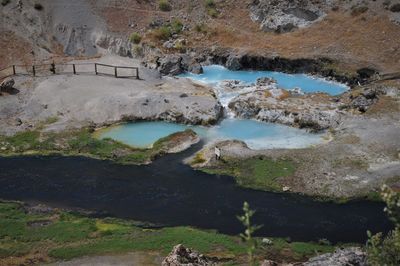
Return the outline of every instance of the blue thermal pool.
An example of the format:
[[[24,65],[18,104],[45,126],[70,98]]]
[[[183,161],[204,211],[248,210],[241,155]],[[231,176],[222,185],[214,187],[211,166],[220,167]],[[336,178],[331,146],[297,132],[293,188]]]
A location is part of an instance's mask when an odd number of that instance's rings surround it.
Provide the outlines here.
[[[232,71],[220,65],[203,66],[204,73],[200,74],[186,73],[179,76],[182,77],[186,77],[191,79],[209,84],[217,84],[225,80],[239,80],[245,84],[255,83],[258,78],[265,77],[269,77],[275,79],[278,83],[278,87],[286,89],[293,89],[296,87],[301,88],[302,91],[306,93],[319,92],[324,92],[333,95],[338,95],[346,91],[349,88],[344,84],[327,80],[322,78],[318,78],[304,74],[289,74],[280,72],[268,71],[250,71],[246,70],[240,71]]]
[[[150,147],[156,141],[161,138],[176,132],[182,131],[189,128],[195,131],[204,141],[209,142],[231,139],[242,140],[252,149],[285,148],[302,148],[321,143],[323,140],[323,134],[312,134],[303,130],[281,125],[250,120],[232,119],[225,119],[218,125],[211,127],[194,126],[158,121],[128,123],[100,130],[96,135],[99,138],[111,138],[135,147],[145,148]]]

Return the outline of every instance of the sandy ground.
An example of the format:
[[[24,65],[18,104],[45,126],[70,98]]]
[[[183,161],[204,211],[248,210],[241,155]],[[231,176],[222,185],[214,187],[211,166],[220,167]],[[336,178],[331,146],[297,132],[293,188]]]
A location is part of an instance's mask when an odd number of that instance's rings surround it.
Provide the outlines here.
[[[16,83],[15,88],[20,91],[15,95],[7,95],[0,97],[0,134],[8,134],[18,131],[33,128],[41,121],[51,118],[57,118],[58,122],[52,125],[53,129],[61,130],[69,126],[82,126],[91,123],[98,125],[109,124],[128,119],[160,119],[184,122],[190,122],[195,124],[204,123],[218,119],[220,112],[220,105],[213,95],[212,89],[195,84],[186,79],[180,80],[173,78],[160,78],[159,73],[145,68],[140,68],[140,80],[120,78],[102,75],[97,76],[92,73],[74,75],[70,74],[38,77],[34,78],[24,77],[15,77]],[[139,61],[131,59],[110,56],[92,61],[125,66],[139,66]],[[113,73],[113,69],[109,70],[99,67],[99,71]]]
[[[153,253],[136,252],[132,252],[127,254],[121,255],[97,256],[80,258],[69,261],[52,263],[47,266],[116,266],[114,265],[123,266],[151,266],[160,265],[163,258],[159,254]]]

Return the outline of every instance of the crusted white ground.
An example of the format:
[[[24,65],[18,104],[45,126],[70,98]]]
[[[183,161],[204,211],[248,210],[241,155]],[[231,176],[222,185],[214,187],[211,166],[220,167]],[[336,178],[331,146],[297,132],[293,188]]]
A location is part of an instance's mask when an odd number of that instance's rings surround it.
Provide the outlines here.
[[[211,88],[194,84],[188,80],[180,80],[173,78],[160,78],[159,73],[141,67],[140,72],[140,80],[132,79],[118,79],[111,76],[89,74],[71,75],[58,75],[33,78],[27,77],[15,77],[16,84],[14,87],[20,92],[15,95],[5,95],[0,97],[0,134],[9,134],[35,127],[41,121],[51,118],[57,118],[58,122],[52,125],[53,129],[62,129],[73,126],[78,127],[93,123],[100,125],[114,123],[126,119],[162,119],[182,122],[201,123],[217,120],[220,114],[220,105],[214,96]],[[107,56],[93,61],[118,65],[139,66],[138,60],[111,56]]]

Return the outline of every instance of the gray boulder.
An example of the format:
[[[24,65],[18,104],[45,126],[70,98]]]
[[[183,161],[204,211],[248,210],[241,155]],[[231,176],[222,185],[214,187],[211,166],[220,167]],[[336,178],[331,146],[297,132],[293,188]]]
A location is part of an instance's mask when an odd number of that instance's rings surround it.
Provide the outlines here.
[[[242,69],[242,66],[240,62],[240,58],[239,56],[231,55],[228,59],[225,66],[230,70],[238,70]]]
[[[362,112],[366,112],[370,106],[374,103],[374,101],[370,99],[368,99],[363,95],[361,95],[357,97],[351,102],[351,107],[358,110],[358,111]]]
[[[201,65],[202,64],[197,63],[195,64],[189,65],[188,70],[190,72],[196,74],[201,74],[203,73],[203,69]]]
[[[366,253],[357,247],[351,247],[349,248],[341,249],[337,249],[335,252],[321,255],[310,259],[310,260],[302,265],[306,266],[367,266],[367,257]]]
[[[159,70],[161,74],[168,75],[176,75],[180,74],[184,72],[184,69],[182,65],[182,57],[178,55],[168,55],[160,59],[159,64],[158,70]]]
[[[0,92],[11,92],[13,89],[13,85],[14,87],[15,83],[14,79],[11,78],[7,78],[3,80],[0,84]]]
[[[253,21],[260,23],[260,28],[266,31],[274,31],[280,33],[288,32],[300,27],[306,27],[318,20],[321,16],[325,15],[325,9],[331,4],[328,0],[316,1],[290,0],[284,0],[280,1],[272,0],[259,0],[253,2],[250,6],[250,16]]]
[[[207,266],[216,265],[215,263],[211,261],[211,259],[196,251],[184,247],[184,246],[180,244],[176,246],[175,246],[170,254],[163,260],[162,265],[163,266]]]

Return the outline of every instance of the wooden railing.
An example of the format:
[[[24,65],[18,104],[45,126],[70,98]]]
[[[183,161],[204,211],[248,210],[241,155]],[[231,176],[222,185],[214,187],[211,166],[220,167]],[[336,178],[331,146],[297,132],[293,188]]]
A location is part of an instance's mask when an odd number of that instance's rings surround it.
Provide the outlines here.
[[[76,75],[81,74],[89,74],[102,75],[113,76],[116,78],[133,78],[140,79],[139,74],[139,67],[124,66],[120,66],[97,63],[65,63],[61,64],[51,63],[48,64],[22,65],[14,65],[1,69],[0,70],[0,80],[4,79],[8,77],[22,75],[26,75],[35,77],[52,75],[61,74],[72,74]]]

